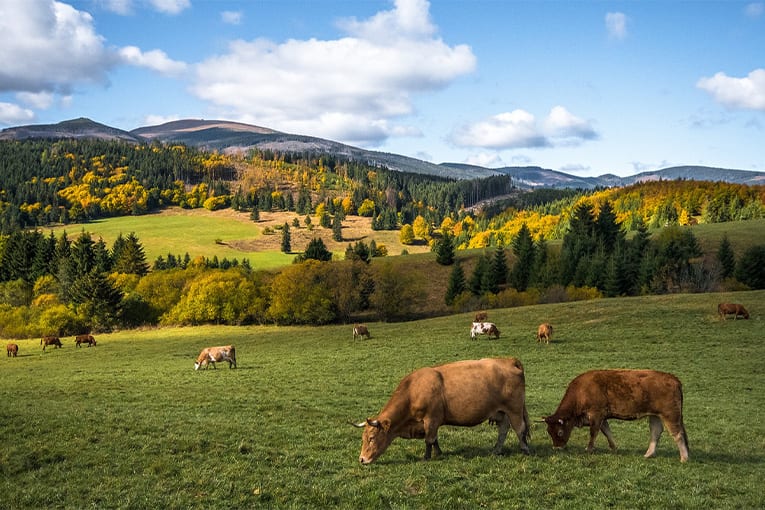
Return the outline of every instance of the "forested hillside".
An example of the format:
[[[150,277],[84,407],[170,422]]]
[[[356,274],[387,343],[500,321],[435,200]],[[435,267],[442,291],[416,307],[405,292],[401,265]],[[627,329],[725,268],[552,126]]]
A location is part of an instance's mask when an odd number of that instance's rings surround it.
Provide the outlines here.
[[[332,323],[359,320],[404,320],[461,311],[598,297],[765,287],[764,187],[693,181],[662,181],[596,191],[542,190],[521,194],[504,175],[466,182],[392,171],[322,154],[289,154],[255,150],[239,155],[226,155],[184,147],[81,140],[49,141],[0,142],[0,226],[0,335],[17,337],[75,333],[162,324]],[[429,244],[433,255],[390,257],[362,239],[349,239],[344,261],[335,260],[319,238],[311,242],[294,264],[277,272],[253,270],[246,258],[241,261],[175,254],[152,262],[145,260],[139,232],[121,236],[111,246],[83,231],[76,236],[44,234],[44,225],[128,214],[137,215],[170,205],[214,210],[229,207],[248,212],[255,221],[260,211],[291,211],[295,228],[314,217],[342,243],[342,220],[349,215],[369,216],[373,229],[398,230],[402,243]],[[734,221],[745,226],[746,247],[736,248],[724,233],[714,245],[700,242],[692,226]],[[282,252],[290,253],[287,222],[282,230]]]

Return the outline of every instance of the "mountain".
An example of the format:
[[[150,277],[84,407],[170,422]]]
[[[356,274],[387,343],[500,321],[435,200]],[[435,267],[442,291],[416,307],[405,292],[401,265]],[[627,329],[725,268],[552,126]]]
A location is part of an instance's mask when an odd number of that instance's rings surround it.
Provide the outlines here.
[[[593,177],[581,177],[554,170],[534,166],[491,168],[459,163],[447,163],[437,164],[401,155],[367,150],[321,138],[286,133],[263,127],[221,120],[188,119],[169,122],[160,125],[141,127],[128,132],[101,124],[86,118],[81,118],[48,125],[31,125],[7,128],[0,131],[0,140],[19,140],[33,138],[55,139],[60,138],[85,138],[143,143],[153,140],[169,143],[181,143],[209,150],[238,153],[253,148],[289,152],[322,152],[351,159],[374,166],[383,166],[393,170],[424,174],[455,179],[472,179],[504,174],[511,176],[518,187],[529,189],[542,187],[591,189],[599,187],[623,186],[648,180],[674,180],[679,179],[717,181],[754,185],[765,184],[765,172],[695,166],[679,166],[622,177],[610,174]]]
[[[147,141],[128,132],[99,123],[86,118],[79,118],[61,122],[56,124],[38,125],[30,125],[7,128],[0,131],[0,140],[20,140],[36,138],[49,139],[93,139],[123,141],[131,143],[143,143]]]
[[[252,125],[216,120],[179,120],[155,126],[143,127],[133,130],[131,134],[147,139],[181,143],[211,150],[218,150],[224,152],[239,152],[252,148],[288,152],[323,152],[345,157],[375,166],[384,166],[393,170],[431,175],[449,178],[466,179],[497,175],[496,171],[481,167],[466,169],[454,169],[409,157],[388,153],[365,150],[337,142],[310,136],[290,134]]]

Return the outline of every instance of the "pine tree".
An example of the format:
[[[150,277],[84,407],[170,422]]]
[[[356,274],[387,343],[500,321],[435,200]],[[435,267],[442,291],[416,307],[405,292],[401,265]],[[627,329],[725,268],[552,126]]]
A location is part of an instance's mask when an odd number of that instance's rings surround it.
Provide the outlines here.
[[[291,253],[291,237],[289,227],[289,225],[285,222],[283,226],[281,244],[281,251],[284,253]]]
[[[457,297],[463,293],[466,289],[465,274],[458,260],[454,265],[454,267],[451,271],[445,296],[445,301],[447,305],[452,305]]]
[[[520,292],[526,291],[530,283],[535,262],[535,246],[530,231],[524,222],[516,236],[513,240],[512,245],[513,252],[516,258],[516,261],[510,274],[510,282],[513,287]]]
[[[442,238],[434,244],[434,250],[436,253],[436,262],[441,265],[450,265],[454,263],[455,257],[455,253],[453,241],[453,236],[449,233],[445,231]]]
[[[469,286],[471,293],[478,296],[484,292],[483,285],[485,275],[489,270],[489,264],[487,258],[482,254],[477,261],[469,282]]]
[[[504,248],[501,246],[497,246],[491,262],[491,267],[492,277],[498,286],[506,284],[508,276],[508,270],[507,261]]]
[[[319,238],[313,238],[309,243],[304,253],[298,258],[301,262],[310,259],[321,261],[330,261],[332,258],[332,254],[326,247],[323,241]]]
[[[717,260],[719,261],[721,269],[721,278],[727,278],[733,276],[736,264],[734,252],[726,233],[721,240],[717,254]]]
[[[343,240],[342,235],[342,219],[340,214],[336,214],[334,218],[332,226],[333,236],[333,240],[340,242]]]
[[[148,272],[148,267],[144,250],[140,242],[133,231],[124,238],[120,235],[113,245],[112,253],[113,265],[113,271],[120,273],[131,274],[136,274],[140,276],[145,276]]]

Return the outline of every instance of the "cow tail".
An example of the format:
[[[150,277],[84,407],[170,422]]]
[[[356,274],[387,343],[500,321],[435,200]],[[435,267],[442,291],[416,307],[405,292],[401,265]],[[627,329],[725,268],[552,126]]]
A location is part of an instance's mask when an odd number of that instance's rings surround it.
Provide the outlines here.
[[[525,437],[527,444],[532,439],[531,428],[531,424],[530,420],[525,404],[524,405],[523,410],[523,414],[525,433]]]

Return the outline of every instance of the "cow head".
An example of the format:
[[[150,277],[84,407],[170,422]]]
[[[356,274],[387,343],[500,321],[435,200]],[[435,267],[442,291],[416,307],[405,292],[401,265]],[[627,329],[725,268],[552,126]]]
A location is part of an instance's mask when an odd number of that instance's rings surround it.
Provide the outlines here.
[[[359,461],[364,465],[370,464],[380,456],[385,451],[392,441],[394,437],[390,432],[390,420],[368,419],[366,421],[354,425],[360,428],[363,427],[364,431],[362,437],[362,446]]]
[[[552,440],[554,448],[561,448],[565,447],[569,439],[574,426],[574,421],[571,419],[565,420],[554,415],[543,418],[547,426],[547,430]]]

